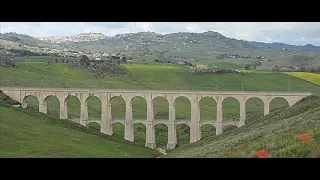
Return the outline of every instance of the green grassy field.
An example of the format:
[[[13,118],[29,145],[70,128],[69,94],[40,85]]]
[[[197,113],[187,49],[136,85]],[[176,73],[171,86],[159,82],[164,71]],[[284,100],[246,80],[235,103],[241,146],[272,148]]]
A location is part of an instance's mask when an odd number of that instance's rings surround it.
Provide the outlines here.
[[[217,136],[212,136],[191,144],[185,144],[169,152],[165,157],[172,158],[172,157],[185,158],[192,157],[205,158],[209,157],[212,158],[216,157],[223,158],[244,158],[257,157],[256,152],[265,149],[268,151],[268,157],[273,158],[285,158],[320,157],[320,99],[317,95],[312,97],[308,97],[289,108],[282,108],[275,111],[266,116],[255,120],[243,127],[229,131]],[[311,142],[304,142],[298,137],[308,132],[312,137]]]
[[[124,141],[123,137],[115,135],[110,137],[110,136],[103,135],[91,129],[87,129],[69,121],[61,120],[49,115],[46,115],[30,109],[23,109],[10,106],[13,102],[5,98],[1,92],[0,95],[0,134],[1,138],[0,145],[0,157],[48,157],[52,158],[57,157],[61,158],[66,157],[79,157],[83,158],[88,157],[154,157],[159,156],[158,152],[145,148],[140,145],[135,144]]]
[[[311,92],[318,95],[320,94],[320,88],[315,85],[294,77],[281,73],[270,73],[266,74],[256,73],[232,74],[192,74],[187,72],[183,67],[173,66],[159,66],[151,65],[127,64],[123,65],[129,72],[128,76],[110,77],[99,79],[94,79],[90,73],[84,70],[78,69],[71,69],[65,64],[51,64],[30,62],[19,63],[18,68],[0,68],[1,87],[36,87],[69,88],[97,88],[120,89],[144,89],[167,90],[173,89],[178,90],[201,90],[224,91],[241,91],[243,81],[244,91],[273,91],[288,92],[288,84],[290,80],[291,92]],[[223,112],[224,120],[234,120],[239,118],[239,103],[235,99],[229,98],[223,102]],[[210,99],[203,99],[200,103],[201,120],[216,120],[216,103]],[[190,102],[185,98],[180,97],[176,101],[176,119],[190,120]],[[159,98],[154,99],[154,111],[155,119],[168,119],[168,103],[165,99]],[[262,116],[263,112],[263,102],[257,99],[250,99],[247,103],[247,117],[255,116],[256,117]],[[133,101],[133,115],[134,119],[146,119],[146,102],[141,98],[135,98]],[[124,118],[125,105],[123,100],[115,97],[112,101],[112,116],[115,118]],[[70,119],[79,117],[80,111],[80,102],[75,98],[71,97],[68,101],[68,111]],[[100,118],[100,103],[97,98],[91,97],[88,101],[89,117]],[[156,131],[157,147],[165,146],[167,141],[167,134],[165,125],[158,125]],[[51,96],[47,101],[48,107],[48,113],[58,118],[59,107],[58,100]],[[183,143],[190,141],[187,135],[188,127],[180,127],[178,131],[179,142]],[[135,134],[137,143],[143,145],[145,139],[143,126],[134,125],[141,131]],[[271,110],[287,105],[286,100],[280,99],[274,99],[271,103]],[[28,98],[28,108],[38,109],[38,105],[37,100],[33,97]],[[115,125],[114,132],[118,135],[123,136],[123,129],[122,125]],[[205,125],[202,130],[205,135],[213,129]]]

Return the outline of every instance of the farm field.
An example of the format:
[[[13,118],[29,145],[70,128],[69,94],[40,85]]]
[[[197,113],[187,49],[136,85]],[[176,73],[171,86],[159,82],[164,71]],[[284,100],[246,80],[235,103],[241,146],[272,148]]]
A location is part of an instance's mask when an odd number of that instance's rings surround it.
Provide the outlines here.
[[[285,73],[301,79],[305,80],[320,86],[320,74],[313,73],[303,72],[287,72]]]

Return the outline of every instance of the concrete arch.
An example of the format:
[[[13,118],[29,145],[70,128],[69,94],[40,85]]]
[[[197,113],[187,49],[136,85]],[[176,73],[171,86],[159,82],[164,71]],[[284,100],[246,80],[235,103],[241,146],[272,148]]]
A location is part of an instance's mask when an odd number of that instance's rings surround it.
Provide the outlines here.
[[[240,108],[241,102],[237,97],[233,96],[227,96],[222,99],[221,104],[223,109],[222,113],[223,117],[223,121],[240,121]],[[232,101],[234,102],[229,102]]]
[[[201,95],[198,99],[199,101],[198,102],[199,104],[202,99],[207,99],[205,98],[213,99],[217,104],[217,97],[216,96],[208,95]]]
[[[24,96],[21,104],[22,106],[22,108],[27,108],[28,106],[27,100],[31,98],[35,99],[34,98],[38,101],[36,102],[32,102],[31,100],[30,105],[31,105],[30,108],[33,106],[35,106],[37,102],[38,108],[39,110],[39,107],[40,101],[38,97],[32,94],[28,94]]]
[[[216,121],[217,113],[217,102],[215,98],[211,96],[202,96],[200,100],[199,99],[200,116],[200,121],[203,121],[212,120]]]
[[[169,103],[168,99],[162,96],[157,96],[152,99],[153,111],[155,121],[156,120],[169,120]]]
[[[48,95],[44,97],[43,102],[43,113],[54,115],[54,116],[59,117],[60,113],[59,111],[61,104],[60,106],[60,101],[58,97],[54,95]]]
[[[206,138],[207,137],[216,135],[216,128],[214,124],[210,123],[202,123],[200,127],[200,139]]]
[[[72,119],[80,122],[80,114],[81,106],[81,102],[78,96],[73,95],[69,95],[62,101],[64,102],[64,106],[66,109],[67,117],[68,119]]]
[[[154,122],[154,126],[158,125],[162,125],[161,124],[166,126],[168,129],[168,125],[166,123],[162,122]]]
[[[173,99],[173,105],[175,109],[175,120],[191,120],[191,102],[189,98],[185,96],[178,96]]]
[[[133,127],[133,134],[134,132],[133,136],[134,142],[138,144],[144,145],[146,141],[146,126],[145,124],[140,122],[137,122],[132,125]]]
[[[264,104],[266,102],[265,98],[264,98],[260,96],[247,96],[245,99],[245,104],[246,104],[248,100],[253,99],[258,99],[262,101]]]
[[[268,105],[271,112],[272,111],[278,109],[278,108],[287,107],[290,105],[288,99],[287,101],[286,97],[276,96],[275,96],[271,97],[271,98]]]
[[[177,144],[179,145],[184,144],[186,144],[190,142],[190,127],[186,124],[183,123],[176,125]]]
[[[186,126],[190,127],[189,121],[183,121],[179,120],[181,121],[176,121],[176,126],[183,124],[188,125]]]
[[[95,95],[91,96],[88,96],[85,100],[85,104],[87,107],[88,118],[93,120],[96,119],[101,119],[101,114],[102,102],[100,97]]]
[[[112,121],[112,123],[110,123],[110,126],[112,126],[116,124],[123,124],[121,125],[125,126],[125,121],[119,120],[115,120],[117,121]]]
[[[125,119],[126,109],[126,102],[124,98],[120,95],[118,96],[112,96],[109,101],[109,107],[111,111],[111,119],[115,120],[116,119]]]
[[[147,103],[146,99],[142,96],[135,96],[130,99],[130,104],[132,107],[132,112],[133,120],[139,119],[140,120],[146,120],[147,118]]]
[[[175,95],[177,96],[173,96],[173,103],[174,101],[175,103],[176,99],[181,98],[187,98],[191,104],[192,100],[191,98],[190,100],[190,97],[186,95]]]
[[[167,100],[168,102],[167,96],[163,94],[153,94],[152,97],[152,101],[156,98],[161,97]]]
[[[132,104],[133,99],[138,98],[144,99],[146,102],[146,98],[144,96],[140,95],[136,95],[132,96],[130,100],[130,104]]]
[[[88,94],[90,95],[86,97],[84,101],[86,102],[89,100],[87,99],[93,98],[97,98],[101,101],[99,102],[102,102],[101,97],[96,94]]]
[[[263,116],[264,114],[264,108],[265,104],[264,100],[260,97],[255,96],[251,96],[245,100],[245,109],[246,119],[249,119],[251,117],[256,117],[258,118]]]
[[[229,98],[236,99],[239,103],[240,104],[241,103],[241,99],[238,98],[240,97],[229,95],[231,96],[225,96],[221,98],[221,102],[223,105],[223,102],[227,99],[231,99]]]

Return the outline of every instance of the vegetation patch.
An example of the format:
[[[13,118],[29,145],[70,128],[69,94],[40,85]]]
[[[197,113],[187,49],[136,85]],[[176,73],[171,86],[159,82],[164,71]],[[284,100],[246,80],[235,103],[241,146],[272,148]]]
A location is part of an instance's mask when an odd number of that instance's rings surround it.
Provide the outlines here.
[[[195,143],[181,146],[170,152],[164,157],[232,157],[237,158],[258,157],[305,157],[313,155],[313,156],[317,156],[317,151],[320,147],[319,139],[320,133],[320,97],[316,96],[309,96],[292,106],[285,108],[281,108],[272,112],[266,116],[252,120],[243,127],[234,129],[217,136],[208,137]],[[309,140],[311,135],[313,140],[303,141],[299,138],[302,136],[305,137],[308,133]]]

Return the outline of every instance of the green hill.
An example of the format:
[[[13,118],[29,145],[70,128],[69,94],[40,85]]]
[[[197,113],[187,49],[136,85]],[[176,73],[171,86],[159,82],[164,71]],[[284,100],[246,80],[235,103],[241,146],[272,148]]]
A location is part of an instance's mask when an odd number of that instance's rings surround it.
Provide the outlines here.
[[[234,157],[238,158],[257,157],[256,152],[263,149],[268,149],[268,157],[283,157],[287,158],[302,157],[320,157],[320,97],[316,96],[309,96],[289,108],[282,108],[263,117],[252,121],[248,124],[238,129],[233,129],[220,135],[208,137],[195,143],[187,145],[183,145],[169,152],[165,157],[197,157],[201,158],[210,157]],[[314,139],[311,142],[305,143],[299,139],[299,136],[306,133],[310,133]]]
[[[124,141],[122,137],[116,136],[111,137],[104,135],[102,135],[93,130],[84,128],[77,124],[70,122],[61,120],[51,116],[42,114],[32,110],[12,107],[10,104],[14,104],[14,102],[0,92],[0,135],[1,139],[0,144],[0,157],[4,158],[5,157],[47,157],[51,158],[76,157],[86,158],[87,157],[142,157],[154,157],[159,156],[158,152]]]
[[[74,69],[69,67],[65,64],[50,64],[34,62],[19,63],[17,68],[0,68],[0,87],[40,87],[63,88],[94,88],[125,89],[194,90],[235,91],[239,91],[243,82],[245,91],[279,91],[284,92],[288,91],[288,85],[290,80],[291,92],[311,92],[320,96],[320,88],[315,85],[283,73],[268,73],[264,74],[258,73],[230,74],[191,74],[182,67],[174,66],[163,66],[128,64],[123,66],[128,70],[129,74],[124,76],[112,77],[108,77],[100,79],[95,79],[88,71],[81,69]],[[228,97],[223,104],[224,110],[223,112],[224,120],[238,120],[240,111],[238,101]],[[216,103],[210,99],[203,99],[200,103],[201,120],[216,120]],[[184,98],[178,98],[176,101],[176,119],[190,120],[191,116],[190,111],[190,102]],[[168,104],[165,99],[158,98],[154,100],[154,111],[155,119],[168,119]],[[263,102],[257,99],[250,99],[247,103],[247,117],[261,117],[263,114]],[[136,97],[133,101],[133,115],[134,119],[146,119],[146,104],[144,99]],[[119,98],[112,98],[112,116],[115,118],[124,118],[125,105],[123,100]],[[101,102],[96,98],[92,97],[88,99],[89,118],[100,118],[100,113]],[[80,110],[80,103],[77,99],[72,97],[68,102],[68,108],[69,118],[79,118]],[[165,146],[167,142],[167,135],[166,126],[156,125],[156,131],[157,147]],[[47,102],[49,115],[59,117],[59,103],[56,98],[50,97]],[[145,126],[135,125],[135,139],[137,144],[144,145],[145,141]],[[178,140],[180,144],[187,143],[189,140],[187,126],[178,125]],[[271,110],[288,105],[286,101],[280,98],[271,101]],[[28,109],[38,110],[38,103],[35,97],[28,97]],[[114,131],[116,135],[123,137],[124,129],[122,125],[115,124]],[[207,133],[215,130],[209,126],[203,126],[202,131],[205,137]],[[99,128],[96,124],[90,127]]]

